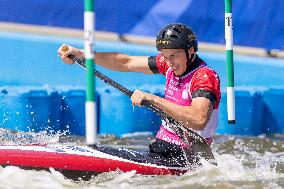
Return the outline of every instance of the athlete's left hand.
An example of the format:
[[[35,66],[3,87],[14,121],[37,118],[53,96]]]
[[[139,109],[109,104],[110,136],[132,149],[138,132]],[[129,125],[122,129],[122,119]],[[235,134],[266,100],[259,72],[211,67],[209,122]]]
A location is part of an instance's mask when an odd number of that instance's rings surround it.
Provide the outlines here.
[[[151,94],[138,90],[135,90],[131,97],[132,105],[142,106],[141,105],[141,104],[143,100],[148,100],[148,102],[151,97]]]

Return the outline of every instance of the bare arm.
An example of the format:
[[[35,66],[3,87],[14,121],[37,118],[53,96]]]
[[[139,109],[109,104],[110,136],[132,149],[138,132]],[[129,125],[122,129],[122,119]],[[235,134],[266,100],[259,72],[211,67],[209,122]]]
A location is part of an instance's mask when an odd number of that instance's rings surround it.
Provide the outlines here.
[[[148,56],[130,56],[126,54],[116,53],[104,52],[100,52],[102,53],[96,53],[96,63],[102,66],[115,71],[132,72],[142,72],[148,74],[152,74],[153,72],[149,69],[148,62]]]
[[[133,105],[140,105],[142,101],[143,100],[147,100],[164,111],[164,112],[178,121],[183,125],[196,130],[203,130],[208,122],[211,116],[213,109],[213,107],[209,99],[208,99],[204,97],[197,97],[192,99],[192,101],[191,106],[183,106],[175,104],[165,99],[151,94],[136,90],[132,96],[131,100],[132,100]]]
[[[151,74],[153,73],[150,69],[148,65],[148,56],[130,56],[126,54],[110,52],[96,52],[96,56],[95,63],[111,70],[125,72],[142,72],[147,74]],[[63,44],[58,50],[58,54],[65,63],[71,64],[75,63],[69,57],[68,59],[68,55],[72,54],[78,57],[79,58],[84,59],[84,51],[70,46],[68,46],[69,50],[65,52],[61,49],[67,45]]]

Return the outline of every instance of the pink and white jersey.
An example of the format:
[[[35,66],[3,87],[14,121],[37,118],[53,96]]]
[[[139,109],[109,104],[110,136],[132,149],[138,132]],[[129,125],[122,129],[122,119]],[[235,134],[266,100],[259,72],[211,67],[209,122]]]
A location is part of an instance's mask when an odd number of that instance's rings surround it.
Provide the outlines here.
[[[200,89],[212,92],[216,97],[216,102],[214,105],[212,114],[208,123],[203,131],[195,131],[205,138],[210,144],[215,133],[218,123],[218,108],[220,100],[220,83],[218,75],[215,71],[210,68],[197,56],[194,61],[200,61],[199,65],[188,73],[180,77],[175,76],[173,70],[166,63],[161,55],[156,56],[156,64],[159,72],[166,76],[165,100],[166,99],[176,104],[184,106],[190,106],[192,99],[192,93],[197,90]],[[186,147],[186,145],[174,132],[167,124],[163,121],[159,131],[158,132],[156,138],[181,146]]]

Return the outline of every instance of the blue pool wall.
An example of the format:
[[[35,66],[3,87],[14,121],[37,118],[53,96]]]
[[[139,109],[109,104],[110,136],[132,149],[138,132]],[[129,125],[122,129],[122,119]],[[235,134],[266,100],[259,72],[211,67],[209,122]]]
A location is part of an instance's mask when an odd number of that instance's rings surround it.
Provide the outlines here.
[[[25,131],[34,131],[36,132],[44,130],[55,131],[68,131],[69,134],[81,135],[85,135],[85,125],[84,121],[85,113],[84,105],[85,101],[85,90],[82,88],[53,88],[24,86],[2,86],[0,89],[0,115],[2,119],[0,123],[1,127]],[[278,112],[282,106],[284,97],[284,89],[268,88],[264,90],[257,90],[253,88],[236,89],[236,125],[227,125],[226,100],[226,93],[222,91],[222,98],[219,110],[219,125],[217,133],[224,134],[253,135],[283,133],[284,131],[282,124],[284,120],[283,114]],[[107,86],[97,90],[96,102],[97,100],[97,118],[98,132],[102,134],[114,134],[120,136],[127,133],[140,132],[149,132],[156,133],[160,125],[160,120],[158,116],[145,108],[132,107],[129,98],[113,89]],[[140,86],[140,89],[160,96],[164,95],[160,85],[150,91]]]
[[[75,39],[25,35],[18,33],[0,33],[0,66],[0,114],[1,118],[0,123],[2,127],[27,131],[32,130],[36,131],[45,130],[64,131],[68,130],[70,134],[84,135],[84,117],[85,85],[86,87],[85,71],[77,65],[69,65],[63,64],[57,55],[57,49],[63,42],[82,48],[82,41]],[[264,133],[270,134],[275,133],[283,133],[284,113],[281,112],[281,107],[284,102],[284,61],[280,59],[261,57],[235,56],[236,115],[237,125],[227,125],[226,98],[226,72],[225,53],[218,53],[198,52],[199,56],[205,60],[209,65],[217,71],[221,78],[222,97],[219,110],[219,124],[218,133],[225,134],[258,135]],[[120,136],[126,133],[149,131],[154,133],[158,130],[160,123],[159,117],[144,108],[132,107],[129,98],[97,79],[96,81],[97,105],[99,133],[106,133],[115,134]],[[132,90],[140,89],[163,97],[164,84],[165,80],[163,76],[157,75],[148,75],[136,73],[122,73],[110,71],[97,66],[97,69],[118,82]],[[157,50],[153,47],[115,42],[96,41],[96,51],[116,51],[136,55],[155,55]]]

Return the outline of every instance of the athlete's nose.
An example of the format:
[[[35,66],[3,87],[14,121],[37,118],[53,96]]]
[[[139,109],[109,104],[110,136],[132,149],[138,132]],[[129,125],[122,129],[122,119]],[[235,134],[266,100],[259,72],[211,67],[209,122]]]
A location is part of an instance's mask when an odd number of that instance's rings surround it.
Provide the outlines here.
[[[172,60],[167,60],[168,65],[172,67],[173,65],[174,67],[174,61]]]

